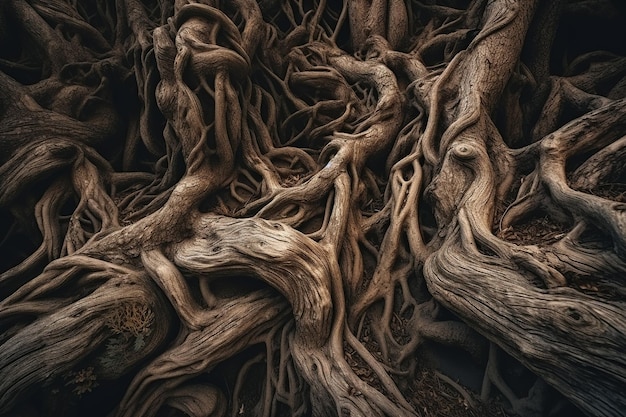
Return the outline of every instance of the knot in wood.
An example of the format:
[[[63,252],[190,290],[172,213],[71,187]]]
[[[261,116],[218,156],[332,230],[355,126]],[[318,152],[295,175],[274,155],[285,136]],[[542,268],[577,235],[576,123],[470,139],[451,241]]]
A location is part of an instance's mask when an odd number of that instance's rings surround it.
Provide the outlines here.
[[[452,155],[458,159],[462,161],[468,161],[476,158],[478,153],[475,147],[469,144],[461,143],[462,144],[457,144],[452,147]]]

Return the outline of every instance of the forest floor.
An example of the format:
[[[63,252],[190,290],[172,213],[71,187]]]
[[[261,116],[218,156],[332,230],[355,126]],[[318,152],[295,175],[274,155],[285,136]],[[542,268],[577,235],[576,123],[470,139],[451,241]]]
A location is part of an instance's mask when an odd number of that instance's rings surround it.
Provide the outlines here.
[[[445,375],[433,370],[424,370],[419,372],[409,391],[414,394],[408,399],[418,412],[424,417],[505,417],[514,416],[505,411],[503,403],[498,401],[482,402],[479,397],[470,390],[460,385]],[[463,396],[458,388],[466,391]]]

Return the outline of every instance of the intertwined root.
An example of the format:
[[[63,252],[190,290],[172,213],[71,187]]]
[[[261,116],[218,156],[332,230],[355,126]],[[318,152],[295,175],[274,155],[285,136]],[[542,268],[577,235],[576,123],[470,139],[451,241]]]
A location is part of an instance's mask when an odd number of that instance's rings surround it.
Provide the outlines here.
[[[587,414],[619,415],[626,406],[619,390],[626,383],[624,298],[626,243],[624,160],[626,125],[626,59],[615,52],[560,50],[558,25],[577,13],[581,3],[522,1],[423,2],[381,1],[217,1],[101,2],[10,0],[0,12],[0,70],[0,215],[4,218],[0,283],[0,414],[18,412],[34,399],[62,414],[81,409],[108,386],[126,383],[107,414],[119,416],[323,415],[418,416],[423,411],[410,387],[424,352],[441,345],[465,351],[484,370],[483,401],[496,386],[517,413],[543,413],[551,404],[541,396],[555,388]],[[500,354],[502,350],[536,374],[532,387],[510,386],[500,371],[515,361]],[[437,378],[456,390],[468,407],[477,407],[470,393],[441,373]],[[19,32],[20,46],[7,43],[7,32]],[[619,15],[612,2],[600,2],[609,15]],[[560,58],[564,67],[552,74]]]

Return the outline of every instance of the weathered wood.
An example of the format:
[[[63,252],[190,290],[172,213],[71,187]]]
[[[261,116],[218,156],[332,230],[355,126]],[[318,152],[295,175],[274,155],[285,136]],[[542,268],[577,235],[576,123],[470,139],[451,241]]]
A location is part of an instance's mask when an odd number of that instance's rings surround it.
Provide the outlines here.
[[[626,380],[626,359],[623,354],[623,348],[626,344],[626,312],[624,302],[613,302],[591,297],[569,288],[541,289],[530,286],[514,267],[492,262],[486,257],[479,254],[469,255],[460,247],[450,244],[427,260],[424,271],[429,288],[435,297],[452,310],[458,312],[467,322],[543,378],[591,415],[620,416],[626,406],[626,400],[621,392]]]
[[[35,387],[48,387],[62,379],[71,371],[79,371],[80,363],[85,368],[90,366],[82,361],[109,340],[124,330],[134,330],[143,335],[139,354],[118,352],[118,356],[101,372],[96,371],[96,378],[106,376],[118,378],[151,353],[164,342],[169,330],[169,318],[163,300],[145,276],[121,276],[110,279],[92,293],[71,303],[43,312],[33,310],[20,312],[27,315],[40,312],[40,316],[2,344],[0,351],[0,413],[6,413],[14,406],[25,400],[25,396]],[[124,310],[127,305],[143,309],[155,318],[144,323],[136,322]],[[0,308],[0,320],[4,321],[14,315],[11,305]],[[147,327],[133,329],[134,325]]]
[[[619,416],[626,407],[621,388],[626,385],[626,280],[626,188],[623,159],[626,128],[626,50],[611,38],[626,24],[617,2],[542,2],[527,0],[405,2],[398,0],[295,1],[271,0],[70,2],[59,0],[9,0],[0,9],[0,295],[0,413],[75,414],[92,406],[90,392],[98,381],[133,381],[102,413],[133,417],[184,413],[192,417],[249,414],[419,416],[426,395],[413,391],[415,372],[425,363],[418,354],[445,347],[466,351],[485,373],[482,397],[488,400],[492,381],[517,413],[524,402],[539,415],[564,398],[589,415]],[[529,387],[509,387],[498,371],[505,366],[525,367],[535,382],[526,399],[516,397]],[[568,28],[581,26],[575,15],[591,5],[585,19],[601,22],[606,31],[588,31],[589,42],[572,42]],[[546,383],[561,392],[542,402],[531,396]],[[470,407],[480,407],[453,378],[444,377]],[[498,348],[512,356],[498,361]]]

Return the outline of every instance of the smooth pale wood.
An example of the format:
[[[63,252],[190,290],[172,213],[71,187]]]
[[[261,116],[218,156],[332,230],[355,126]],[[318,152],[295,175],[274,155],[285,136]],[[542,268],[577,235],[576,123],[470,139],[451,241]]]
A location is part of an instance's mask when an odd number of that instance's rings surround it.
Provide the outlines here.
[[[267,283],[282,293],[291,304],[296,324],[297,335],[304,343],[314,346],[319,346],[325,342],[330,330],[330,321],[332,317],[332,302],[330,290],[332,277],[328,257],[321,247],[301,233],[278,222],[272,222],[257,218],[237,219],[212,215],[202,215],[193,221],[194,237],[169,246],[174,264],[183,270],[208,277],[231,276],[235,279],[238,275],[251,276]]]

